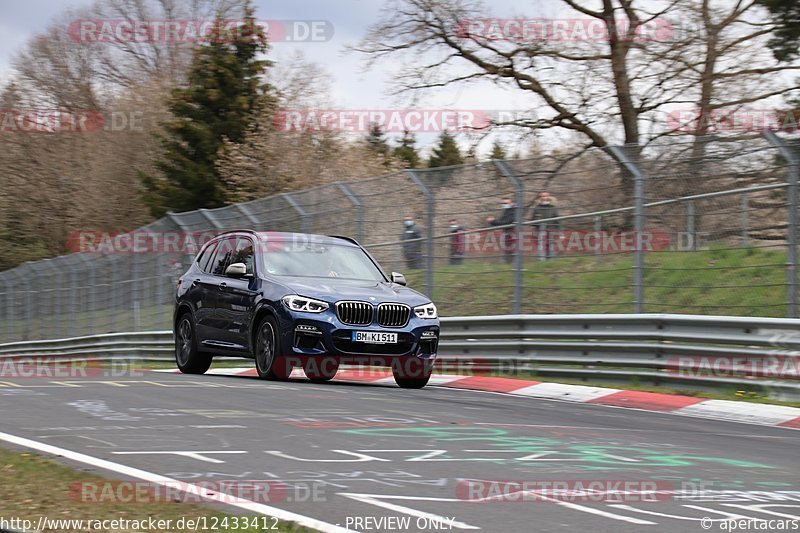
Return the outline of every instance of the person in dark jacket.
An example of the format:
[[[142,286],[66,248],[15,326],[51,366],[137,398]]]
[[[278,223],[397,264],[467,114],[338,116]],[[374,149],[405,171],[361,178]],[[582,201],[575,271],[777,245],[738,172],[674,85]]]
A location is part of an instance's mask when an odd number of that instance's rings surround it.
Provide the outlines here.
[[[449,230],[451,235],[450,246],[450,264],[462,264],[466,249],[466,237],[464,227],[459,224],[456,218],[450,220]]]
[[[517,237],[515,229],[512,225],[516,222],[517,210],[517,206],[512,202],[510,198],[503,198],[501,208],[501,213],[499,217],[487,217],[487,223],[491,226],[509,226],[503,228],[502,233],[501,247],[504,253],[504,258],[507,263],[511,263],[514,255]]]
[[[531,221],[543,221],[533,225],[537,234],[537,240],[540,259],[546,259],[552,258],[555,254],[556,243],[561,229],[561,220],[547,220],[560,217],[554,198],[546,191],[541,191],[538,196],[536,204],[532,212]]]
[[[404,219],[404,231],[402,237],[402,243],[404,257],[406,262],[407,268],[412,269],[417,269],[422,268],[422,236],[415,223],[412,217],[406,216]]]

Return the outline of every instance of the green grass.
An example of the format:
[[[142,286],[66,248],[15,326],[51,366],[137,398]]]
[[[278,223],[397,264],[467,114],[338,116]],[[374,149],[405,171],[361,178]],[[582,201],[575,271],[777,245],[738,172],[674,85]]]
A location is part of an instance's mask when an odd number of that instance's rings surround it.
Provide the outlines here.
[[[653,312],[786,317],[786,255],[783,250],[751,248],[737,249],[713,248],[694,252],[656,252],[645,255],[644,292],[644,312]],[[627,254],[583,257],[557,257],[547,262],[526,258],[523,267],[522,313],[633,313],[633,254]],[[512,266],[500,261],[490,262],[485,259],[468,259],[464,264],[437,267],[434,277],[434,291],[432,296],[443,316],[495,314],[512,313],[514,272]],[[415,270],[407,273],[408,285],[425,291],[424,271]]]
[[[102,520],[109,519],[145,520],[149,517],[172,521],[173,527],[163,531],[186,531],[175,526],[180,518],[194,519],[207,516],[208,524],[213,520],[228,517],[231,525],[233,515],[188,503],[164,502],[109,503],[113,498],[102,497],[101,502],[83,501],[79,483],[102,484],[111,480],[70,468],[52,459],[31,453],[20,453],[0,448],[0,471],[7,483],[0,484],[0,517],[32,520],[35,525],[41,516],[51,519]],[[309,530],[290,523],[279,523],[275,531],[286,533],[301,533]],[[263,529],[250,527],[237,529],[227,528],[214,529],[209,531],[222,531],[255,532]],[[62,529],[58,532],[77,531],[72,529]],[[237,516],[247,516],[244,511]],[[123,493],[122,499],[129,497]],[[100,495],[108,493],[97,491]],[[56,531],[51,528],[44,531]]]
[[[786,317],[786,252],[781,248],[726,248],[718,246],[694,252],[664,251],[645,255],[644,290],[644,312],[654,312],[779,317]],[[523,287],[521,309],[523,313],[633,313],[633,254],[622,254],[576,257],[565,256],[542,262],[527,256],[523,265]],[[514,277],[513,267],[499,259],[467,258],[462,265],[436,265],[433,298],[443,316],[508,314],[514,310],[512,305]],[[0,323],[0,342],[28,339],[67,337],[119,331],[133,331],[135,322],[132,302],[123,309],[100,309],[91,313],[81,309],[62,313],[41,313],[40,308],[57,310],[45,300],[38,302],[31,322],[17,318]],[[142,301],[139,313],[139,330],[171,329],[172,305]],[[419,269],[406,272],[410,287],[425,291],[425,273]]]

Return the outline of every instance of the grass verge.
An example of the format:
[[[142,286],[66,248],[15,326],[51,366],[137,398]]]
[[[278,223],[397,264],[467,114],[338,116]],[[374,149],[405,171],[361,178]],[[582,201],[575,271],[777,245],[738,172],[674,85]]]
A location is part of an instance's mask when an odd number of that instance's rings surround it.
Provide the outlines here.
[[[190,531],[194,528],[176,527],[181,518],[196,520],[204,516],[208,527],[215,524],[222,526],[228,518],[227,526],[208,530],[224,532],[230,531],[243,532],[267,531],[259,519],[259,527],[244,527],[244,520],[240,520],[240,528],[235,528],[235,516],[198,505],[172,502],[156,503],[105,503],[113,499],[104,497],[102,492],[97,492],[104,503],[95,502],[85,502],[76,489],[80,483],[116,483],[109,479],[72,469],[52,459],[33,453],[21,453],[0,447],[0,471],[7,482],[0,484],[0,520],[20,519],[31,520],[36,528],[40,516],[53,520],[147,520],[151,517],[156,520],[171,520],[172,527],[152,531]],[[120,531],[120,528],[95,529],[84,522],[84,528],[77,529],[63,522],[59,528],[49,527],[42,531],[74,532]],[[290,523],[278,523],[272,531],[287,533],[301,533],[309,530]],[[144,527],[127,530],[148,531]],[[271,527],[274,520],[270,520],[265,524]],[[245,517],[244,510],[239,517]],[[7,523],[2,525],[15,526]]]

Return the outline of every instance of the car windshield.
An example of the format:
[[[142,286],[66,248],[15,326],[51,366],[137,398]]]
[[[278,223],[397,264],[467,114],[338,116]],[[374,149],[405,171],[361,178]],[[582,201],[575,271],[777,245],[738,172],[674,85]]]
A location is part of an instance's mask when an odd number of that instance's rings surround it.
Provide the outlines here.
[[[273,241],[260,254],[266,272],[271,275],[284,276],[334,278],[379,282],[385,280],[384,275],[368,256],[359,247],[333,244],[285,242],[280,244]]]

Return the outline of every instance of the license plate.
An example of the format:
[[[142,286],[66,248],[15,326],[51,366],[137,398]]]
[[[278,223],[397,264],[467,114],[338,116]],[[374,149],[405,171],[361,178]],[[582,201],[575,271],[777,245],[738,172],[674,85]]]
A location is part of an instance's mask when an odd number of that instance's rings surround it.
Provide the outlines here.
[[[396,344],[398,341],[398,337],[397,333],[362,331],[352,331],[352,341],[373,344]]]

